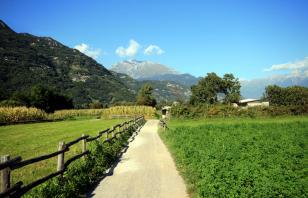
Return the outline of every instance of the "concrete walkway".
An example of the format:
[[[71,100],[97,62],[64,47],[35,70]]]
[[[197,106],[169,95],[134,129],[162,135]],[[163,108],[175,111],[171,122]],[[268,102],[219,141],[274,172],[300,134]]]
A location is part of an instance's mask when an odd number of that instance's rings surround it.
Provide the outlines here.
[[[99,198],[168,198],[175,197],[177,198],[188,197],[184,183],[182,179],[179,175],[170,154],[157,133],[159,121],[157,120],[149,120],[141,130],[133,142],[130,143],[127,152],[122,156],[121,160],[115,168],[112,176],[109,176],[102,180],[93,192],[91,196]]]

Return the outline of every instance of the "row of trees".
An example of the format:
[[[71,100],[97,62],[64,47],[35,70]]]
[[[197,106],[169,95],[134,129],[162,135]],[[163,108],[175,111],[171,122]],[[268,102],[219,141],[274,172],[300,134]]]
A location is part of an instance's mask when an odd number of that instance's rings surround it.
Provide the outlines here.
[[[307,87],[297,86],[285,87],[280,87],[276,85],[269,85],[271,86],[267,86],[265,90],[264,99],[270,102],[270,104],[280,105],[289,106],[303,106],[308,105],[308,89]]]
[[[56,110],[65,109],[70,109],[74,108],[72,100],[66,96],[61,95],[56,93],[55,91],[50,88],[45,87],[41,85],[35,85],[28,91],[18,92],[14,93],[10,99],[2,101],[1,104],[3,106],[20,106],[35,107],[43,110],[48,113],[52,113]]]

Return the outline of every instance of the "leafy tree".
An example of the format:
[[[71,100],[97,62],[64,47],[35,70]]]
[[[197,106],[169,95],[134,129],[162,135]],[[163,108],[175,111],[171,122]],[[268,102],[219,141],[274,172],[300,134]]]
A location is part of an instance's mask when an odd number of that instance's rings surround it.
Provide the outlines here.
[[[233,76],[233,74],[225,74],[223,78],[220,77],[215,74],[217,73],[208,73],[207,76],[206,76],[199,81],[198,84],[191,87],[192,95],[190,99],[190,103],[194,105],[199,104],[207,103],[209,104],[213,104],[218,102],[218,94],[222,94],[226,97],[224,97],[224,102],[226,103],[237,102],[240,98],[240,84],[238,79]]]
[[[271,104],[280,105],[296,105],[294,106],[300,105],[298,106],[308,105],[308,89],[307,87],[295,86],[285,87],[287,88],[280,87],[276,85],[270,85],[266,87],[264,95],[264,99],[268,100]]]
[[[101,102],[96,100],[97,101],[94,101],[89,104],[89,108],[92,109],[99,109],[104,108],[104,106]]]
[[[224,84],[223,86],[224,88],[224,92],[225,96],[224,101],[226,103],[232,103],[237,102],[239,101],[241,96],[240,94],[240,90],[241,86],[239,81],[237,77],[236,79],[233,74],[229,73],[231,74],[225,74],[222,79]]]
[[[61,109],[68,109],[73,108],[72,100],[64,96],[55,93],[50,89],[47,88],[40,85],[37,85],[32,87],[30,94],[30,105],[43,110],[49,113]]]
[[[137,104],[139,105],[143,105],[155,107],[156,103],[157,103],[155,99],[152,94],[153,89],[150,84],[146,83],[146,85],[145,83],[141,89],[140,89],[138,94],[137,97]]]

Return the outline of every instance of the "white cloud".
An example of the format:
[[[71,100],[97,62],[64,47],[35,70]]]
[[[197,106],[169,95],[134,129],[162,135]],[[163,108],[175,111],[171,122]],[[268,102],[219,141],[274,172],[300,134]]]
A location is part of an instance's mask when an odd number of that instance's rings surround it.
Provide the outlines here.
[[[270,68],[265,69],[265,71],[269,71],[286,70],[292,70],[292,72],[295,72],[299,70],[308,69],[308,57],[306,57],[302,60],[300,60],[287,63],[281,64],[272,65]]]
[[[115,52],[117,52],[115,53],[121,57],[133,57],[137,54],[140,47],[140,44],[136,41],[132,39],[129,42],[129,46],[126,48],[125,48],[121,46],[117,48]]]
[[[147,55],[160,55],[164,53],[164,52],[159,46],[155,45],[150,45],[144,50],[144,54]]]
[[[93,59],[97,59],[101,54],[101,49],[94,49],[89,46],[89,45],[82,43],[83,44],[76,45],[74,48],[87,55],[88,56],[92,57]]]

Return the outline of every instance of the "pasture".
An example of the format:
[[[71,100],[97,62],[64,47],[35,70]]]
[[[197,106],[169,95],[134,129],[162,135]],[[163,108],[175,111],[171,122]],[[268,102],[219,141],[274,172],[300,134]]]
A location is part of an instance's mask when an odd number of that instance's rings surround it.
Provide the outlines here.
[[[169,130],[160,133],[162,138],[172,153],[178,169],[185,179],[190,194],[194,197],[302,197],[306,197],[308,191],[307,186],[308,182],[307,177],[307,163],[308,155],[307,151],[308,135],[308,117],[284,117],[280,118],[232,119],[176,120],[169,121]]]
[[[79,137],[83,134],[92,136],[97,135],[99,131],[110,127],[124,121],[124,119],[95,119],[84,119],[50,122],[27,124],[23,124],[0,126],[0,156],[7,154],[13,157],[16,156],[20,156],[24,159],[34,157],[53,152],[57,150],[59,141],[63,141],[67,142]],[[24,181],[24,183],[28,183],[44,175],[56,170],[57,157],[32,165],[13,171],[13,182],[20,180]],[[69,156],[81,151],[81,145],[72,148],[68,153]]]

